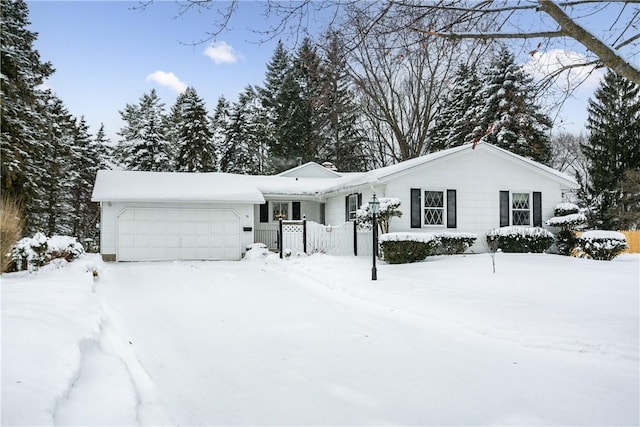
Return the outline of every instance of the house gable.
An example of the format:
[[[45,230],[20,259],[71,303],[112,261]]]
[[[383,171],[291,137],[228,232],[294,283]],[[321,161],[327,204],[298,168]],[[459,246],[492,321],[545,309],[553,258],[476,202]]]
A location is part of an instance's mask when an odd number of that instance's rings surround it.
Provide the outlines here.
[[[338,178],[342,176],[341,174],[326,167],[320,165],[314,162],[308,162],[308,163],[301,165],[283,172],[277,175],[283,177],[306,178]]]

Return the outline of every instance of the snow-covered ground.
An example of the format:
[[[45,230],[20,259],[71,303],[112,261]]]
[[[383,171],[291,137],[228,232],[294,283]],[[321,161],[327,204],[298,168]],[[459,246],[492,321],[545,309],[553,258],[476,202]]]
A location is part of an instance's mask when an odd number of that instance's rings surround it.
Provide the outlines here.
[[[378,265],[378,282],[370,281],[370,259],[317,255],[280,260],[274,254],[264,258],[256,253],[240,262],[103,263],[95,256],[86,256],[73,263],[46,267],[34,274],[18,273],[2,275],[2,425],[533,425],[640,425],[639,320],[640,256],[622,255],[610,263],[542,254],[497,254],[495,275],[488,255],[436,257],[412,265]],[[99,280],[93,281],[91,269],[98,268]]]

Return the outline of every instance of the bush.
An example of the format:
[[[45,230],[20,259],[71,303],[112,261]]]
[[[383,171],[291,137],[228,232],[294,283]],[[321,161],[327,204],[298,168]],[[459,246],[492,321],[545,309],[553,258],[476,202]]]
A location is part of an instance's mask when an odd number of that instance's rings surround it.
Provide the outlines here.
[[[489,245],[496,244],[503,252],[518,253],[541,253],[546,251],[554,242],[554,237],[552,233],[540,227],[526,227],[512,226],[510,227],[503,227],[489,231],[486,238]]]
[[[84,248],[74,237],[64,236],[54,236],[50,238],[38,231],[33,237],[23,238],[15,244],[11,252],[11,256],[14,263],[14,269],[20,271],[24,270],[33,271],[55,259],[63,258],[67,261],[71,261],[77,258],[84,253]]]
[[[382,252],[382,259],[391,264],[399,264],[415,262],[424,260],[428,256],[432,255],[438,243],[437,239],[431,234],[427,233],[391,233],[380,236],[380,245]]]
[[[577,243],[577,239],[575,234],[575,230],[586,222],[586,218],[584,214],[580,213],[577,205],[569,203],[562,203],[557,205],[554,211],[554,217],[546,221],[546,225],[560,228],[560,230],[556,235],[556,244],[559,254],[564,255],[571,255],[575,250]]]
[[[579,213],[580,209],[579,206],[572,203],[561,203],[557,205],[556,206],[554,210],[554,216],[556,217],[560,217],[568,215],[575,214]]]
[[[596,260],[603,260],[610,261],[628,248],[625,236],[621,233],[613,231],[605,231],[597,230],[583,233],[578,239],[578,248],[590,257]]]
[[[436,252],[440,254],[452,255],[455,254],[462,254],[477,240],[477,236],[475,234],[467,233],[455,233],[445,232],[436,234],[437,243]]]
[[[4,272],[9,270],[13,263],[11,256],[11,250],[21,236],[23,227],[22,213],[20,205],[12,199],[3,196],[0,200],[0,272]]]

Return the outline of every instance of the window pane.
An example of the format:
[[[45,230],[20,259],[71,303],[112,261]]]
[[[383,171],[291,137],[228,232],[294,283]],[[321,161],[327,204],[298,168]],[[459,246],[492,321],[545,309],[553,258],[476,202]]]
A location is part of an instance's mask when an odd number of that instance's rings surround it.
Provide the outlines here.
[[[424,207],[427,208],[435,207],[442,208],[444,207],[444,192],[440,191],[425,191],[424,194],[425,195],[424,200]]]
[[[527,210],[514,210],[513,213],[513,222],[512,220],[513,225],[530,225],[529,217],[531,213]]]
[[[282,219],[286,220],[288,217],[288,203],[286,202],[274,202],[273,205],[273,219],[275,220]]]
[[[424,225],[443,225],[444,211],[443,209],[430,208],[426,208],[424,215]]]
[[[349,220],[355,220],[356,216],[356,212],[358,208],[357,201],[358,203],[358,195],[356,194],[352,194],[354,195],[349,195],[348,201],[349,207],[348,205],[349,213]]]
[[[512,196],[512,208],[515,209],[529,209],[529,194],[527,193],[513,193]]]

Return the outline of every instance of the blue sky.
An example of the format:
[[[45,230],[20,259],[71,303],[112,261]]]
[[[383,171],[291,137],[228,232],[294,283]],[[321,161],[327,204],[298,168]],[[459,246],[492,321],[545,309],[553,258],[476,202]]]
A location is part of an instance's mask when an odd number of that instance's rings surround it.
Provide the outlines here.
[[[220,94],[233,101],[247,84],[263,84],[266,65],[273,53],[277,40],[257,43],[261,36],[253,31],[257,28],[266,28],[268,23],[263,15],[263,6],[256,2],[240,2],[238,10],[230,24],[230,30],[219,36],[215,47],[210,43],[191,44],[204,38],[213,28],[213,10],[200,13],[196,10],[179,17],[177,4],[172,1],[156,1],[144,10],[134,10],[138,2],[118,1],[101,2],[91,1],[29,1],[31,29],[39,33],[36,45],[43,60],[51,61],[57,72],[46,83],[65,103],[72,114],[78,117],[84,115],[94,134],[100,123],[104,122],[107,134],[116,143],[116,133],[122,125],[118,111],[124,109],[126,104],[135,104],[143,94],[155,88],[168,108],[173,104],[179,91],[187,85],[195,87],[211,112]],[[586,117],[586,99],[591,96],[597,83],[596,79],[576,93],[576,97],[565,106],[562,116],[565,129],[579,132]],[[213,47],[213,52],[209,56],[204,53]],[[285,40],[285,45],[293,45],[290,40]],[[308,21],[310,27],[318,26]]]
[[[73,115],[86,117],[93,133],[103,121],[109,135],[113,138],[121,125],[119,112],[128,103],[137,103],[142,94],[155,88],[168,108],[174,103],[181,83],[194,86],[211,111],[221,94],[232,100],[249,84],[261,84],[277,40],[258,44],[259,36],[246,28],[265,25],[261,7],[253,2],[242,3],[238,14],[232,23],[234,29],[218,38],[225,43],[217,51],[222,61],[213,59],[204,53],[211,43],[190,44],[203,38],[213,28],[210,14],[189,13],[185,16],[178,16],[178,9],[174,2],[156,2],[144,10],[133,10],[134,2],[85,2],[29,1],[31,29],[39,33],[36,46],[43,60],[52,61],[56,71],[47,83],[65,103]],[[154,80],[151,75],[163,77],[163,73],[173,73],[180,83],[169,86],[161,84],[162,79]],[[224,62],[231,57],[237,62]]]

